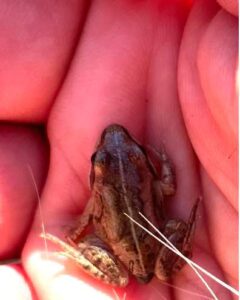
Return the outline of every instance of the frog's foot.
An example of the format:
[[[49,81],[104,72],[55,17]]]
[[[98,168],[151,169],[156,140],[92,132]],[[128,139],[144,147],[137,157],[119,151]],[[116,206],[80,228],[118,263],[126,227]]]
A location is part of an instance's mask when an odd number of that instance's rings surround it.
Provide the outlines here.
[[[180,220],[171,220],[167,222],[163,233],[168,239],[182,254],[188,258],[191,258],[192,254],[192,243],[195,229],[196,217],[196,213],[199,201],[198,200],[193,207],[189,218],[188,223]],[[155,274],[159,279],[164,281],[168,279],[175,273],[182,269],[182,267],[187,263],[181,257],[176,254],[166,247],[162,246],[158,255],[155,267]]]
[[[87,236],[79,242],[76,246],[68,244],[55,236],[46,233],[43,237],[47,239],[60,246],[60,248],[63,250],[57,253],[66,257],[72,260],[78,265],[86,272],[92,276],[99,279],[104,282],[111,285],[125,287],[128,283],[128,274],[121,263],[118,260],[110,251],[109,247],[100,239],[96,236],[92,235]]]

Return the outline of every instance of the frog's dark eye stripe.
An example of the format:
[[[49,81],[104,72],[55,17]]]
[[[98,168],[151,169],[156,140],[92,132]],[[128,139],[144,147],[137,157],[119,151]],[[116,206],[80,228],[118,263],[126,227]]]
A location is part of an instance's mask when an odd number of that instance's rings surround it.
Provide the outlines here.
[[[111,160],[111,156],[110,153],[104,150],[100,150],[102,151],[98,151],[94,157],[94,162],[92,162],[96,165],[107,166]]]

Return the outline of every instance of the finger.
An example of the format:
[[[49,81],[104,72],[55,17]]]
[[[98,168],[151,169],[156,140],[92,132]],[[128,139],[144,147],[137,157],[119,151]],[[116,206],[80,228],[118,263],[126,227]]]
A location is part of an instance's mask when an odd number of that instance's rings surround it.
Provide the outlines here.
[[[8,266],[0,266],[0,295],[1,299],[9,299],[16,300],[14,299],[23,300],[37,300],[37,299],[24,272],[21,266],[17,265],[10,265]]]
[[[32,121],[37,122],[45,120],[47,116],[54,98],[65,75],[73,54],[75,43],[85,19],[85,15],[88,7],[88,1],[73,1],[69,6],[63,1],[56,2],[42,1],[39,5],[34,1],[29,0],[24,2],[6,1],[1,1],[0,8],[0,17],[1,21],[0,34],[0,47],[1,51],[0,60],[1,69],[0,76],[0,83],[1,87],[0,94],[0,119],[19,121]]]
[[[0,251],[0,255],[1,259],[17,257],[24,242],[34,215],[36,204],[36,196],[29,172],[28,165],[30,166],[35,176],[36,183],[40,191],[43,184],[47,165],[47,146],[39,129],[25,126],[9,125],[0,125],[0,155],[1,159],[0,164],[0,216],[0,234],[1,238]]]
[[[173,6],[168,8],[168,37],[163,44],[162,41],[163,29],[166,25],[166,19],[164,10],[160,13],[159,21],[156,27],[157,34],[155,36],[151,61],[149,68],[148,87],[149,102],[148,103],[147,116],[148,123],[147,130],[147,143],[154,146],[156,149],[160,149],[163,145],[174,167],[176,174],[176,179],[177,191],[173,201],[166,201],[167,211],[173,213],[177,216],[187,220],[190,211],[193,205],[200,193],[198,184],[199,180],[197,173],[197,165],[193,151],[186,130],[179,103],[177,87],[177,78],[178,56],[182,33],[186,18],[186,9],[180,5]]]
[[[211,205],[205,205],[206,211],[206,217],[208,221],[208,228],[209,234],[211,238],[211,246],[216,258],[221,265],[225,277],[228,282],[236,289],[238,289],[238,219],[238,213],[229,203],[225,198],[223,194],[219,191],[217,187],[212,181],[206,173],[205,170],[202,170],[202,182],[204,189],[204,196]]]
[[[149,73],[149,92],[151,96],[148,106],[148,125],[147,129],[148,135],[148,142],[160,149],[162,142],[175,168],[177,191],[175,196],[167,202],[165,200],[167,216],[173,218],[180,218],[187,221],[193,205],[197,198],[202,193],[199,184],[199,171],[195,156],[186,131],[179,102],[177,88],[177,72],[178,54],[181,40],[182,28],[184,24],[184,11],[179,8],[175,12],[173,8],[168,11],[168,16],[172,16],[171,23],[173,27],[167,27],[171,33],[168,43],[161,44],[161,30],[155,39],[156,45],[162,45],[153,55],[151,67]],[[186,266],[174,279],[169,286],[173,294],[182,299],[192,299],[194,293],[203,296],[208,293],[197,276],[193,272],[189,266]],[[214,264],[214,260],[202,250],[203,248],[208,250],[209,246],[205,220],[201,203],[197,213],[196,228],[193,255],[195,261],[204,261],[209,263],[206,265]],[[159,22],[159,26],[161,29],[164,25]],[[178,13],[178,18],[175,17]]]
[[[204,165],[208,172],[213,173],[213,166],[216,175],[224,168],[220,151],[224,146],[224,141],[221,141],[221,136],[206,106],[204,96],[201,89],[198,74],[198,70],[196,67],[196,59],[199,48],[199,43],[206,29],[216,14],[218,8],[212,3],[208,3],[208,9],[206,9],[206,1],[199,1],[193,8],[185,28],[180,55],[179,70],[179,83],[180,97],[185,121],[191,140],[200,160]],[[208,229],[213,223],[215,219],[212,214],[216,214],[216,217],[222,218],[222,215],[218,209],[213,210],[213,206],[214,202],[209,193],[212,188],[212,184],[203,185],[204,198],[203,203],[207,213],[202,214],[201,218],[204,218],[204,222],[207,226],[207,229],[210,234],[208,243],[199,243],[200,247],[197,257],[194,254],[194,260],[197,259],[200,265],[211,272],[216,276],[225,280],[223,272],[220,268],[221,264],[218,260],[209,260],[208,257],[214,257],[216,253],[210,248],[209,242],[213,243],[213,239],[219,235],[212,236],[213,231],[217,232],[218,227]],[[225,293],[222,287],[216,286],[207,280],[218,294]],[[196,235],[197,244],[201,237],[200,228],[197,226]],[[225,297],[230,299],[231,296],[228,292]],[[225,167],[230,168],[225,159]],[[227,236],[226,229],[221,233]],[[223,244],[217,245],[224,248]],[[192,276],[190,271],[188,277]],[[217,196],[213,194],[211,196]]]
[[[167,216],[173,218],[187,220],[193,205],[197,198],[202,192],[199,185],[199,171],[195,156],[186,131],[179,102],[177,88],[177,71],[178,55],[181,39],[181,30],[184,23],[184,16],[176,18],[176,13],[173,9],[168,12],[168,16],[172,16],[171,24],[174,28],[168,27],[171,33],[168,43],[161,44],[161,32],[155,39],[156,45],[162,45],[154,54],[149,74],[151,100],[148,105],[148,112],[149,116],[148,123],[148,135],[149,143],[159,148],[163,142],[166,149],[175,168],[177,191],[175,196],[167,202],[165,200]],[[170,287],[172,294],[179,298],[186,299],[192,299],[194,294],[204,296],[208,294],[207,290],[188,265],[179,274],[175,276],[171,284],[163,283],[163,285]],[[214,260],[203,249],[209,250],[209,246],[205,220],[201,203],[197,213],[196,228],[193,253],[194,261],[207,262],[207,266],[212,264],[216,266]],[[164,26],[164,24],[159,23],[160,28]],[[177,13],[183,12],[178,8]],[[177,31],[173,29],[177,27]]]
[[[207,27],[211,32],[211,26],[217,25],[214,21],[209,25],[216,13],[218,8],[213,4],[209,4],[209,9],[200,9],[196,14],[196,20],[194,21],[195,31],[192,32],[193,21],[189,21],[186,27],[180,54],[179,71],[179,88],[180,96],[185,122],[192,142],[195,150],[201,162],[228,200],[236,207],[237,191],[236,185],[237,148],[235,140],[229,139],[229,135],[227,136],[218,125],[211,112],[211,108],[206,101],[212,94],[207,97],[210,90],[201,85],[199,74],[210,74],[213,70],[213,65],[215,60],[211,63],[208,62],[206,67],[206,58],[205,65],[201,65],[197,69],[197,56],[201,48],[201,43],[202,39],[205,35]],[[211,79],[208,87],[220,89],[215,83],[219,84],[218,79]],[[223,60],[227,59],[229,51],[222,51]],[[229,84],[229,80],[226,80],[227,88],[224,93],[229,95],[227,91]],[[226,67],[226,71],[233,74],[235,72]],[[214,37],[222,39],[222,34]],[[228,120],[225,120],[224,124],[227,129],[227,124]],[[230,89],[234,87],[234,83],[231,83]],[[217,103],[223,102],[220,97]],[[218,68],[215,64],[214,69],[217,70]],[[228,77],[233,79],[233,76],[229,75]],[[210,55],[209,60],[212,60]],[[209,65],[209,72],[207,70]],[[219,95],[217,91],[215,94]],[[223,34],[223,37],[227,35]]]
[[[203,90],[208,107],[221,135],[223,147],[228,151],[228,156],[223,157],[225,153],[220,154],[223,166],[221,166],[223,174],[219,176],[214,167],[209,162],[208,169],[212,177],[216,182],[218,186],[227,197],[232,205],[237,208],[237,187],[238,183],[237,156],[238,141],[237,132],[237,111],[238,103],[236,83],[236,78],[238,55],[238,30],[237,19],[224,11],[220,11],[213,20],[201,41],[199,48],[198,61],[198,66],[202,90]],[[221,35],[216,34],[221,31]],[[213,154],[215,157],[215,149]]]

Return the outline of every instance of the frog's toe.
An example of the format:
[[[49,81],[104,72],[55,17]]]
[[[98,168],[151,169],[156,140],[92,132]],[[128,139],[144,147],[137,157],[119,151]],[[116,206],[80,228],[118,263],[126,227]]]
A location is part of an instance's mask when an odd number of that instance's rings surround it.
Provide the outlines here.
[[[163,247],[160,252],[156,262],[155,269],[155,274],[158,279],[162,281],[166,281],[172,277],[172,276],[183,268],[186,263],[186,261],[173,252],[167,248]],[[188,258],[190,258],[192,254],[191,250],[186,250],[186,251],[179,249],[183,255],[187,257]]]

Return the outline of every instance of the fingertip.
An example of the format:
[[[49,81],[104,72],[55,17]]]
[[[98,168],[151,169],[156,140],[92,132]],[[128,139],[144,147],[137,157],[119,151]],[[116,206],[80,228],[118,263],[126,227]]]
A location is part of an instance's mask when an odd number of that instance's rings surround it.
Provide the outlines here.
[[[0,294],[0,298],[3,299],[8,299],[29,300],[37,300],[36,296],[35,296],[30,283],[28,279],[27,280],[26,275],[20,265],[4,265],[0,266],[0,287],[1,285]]]

